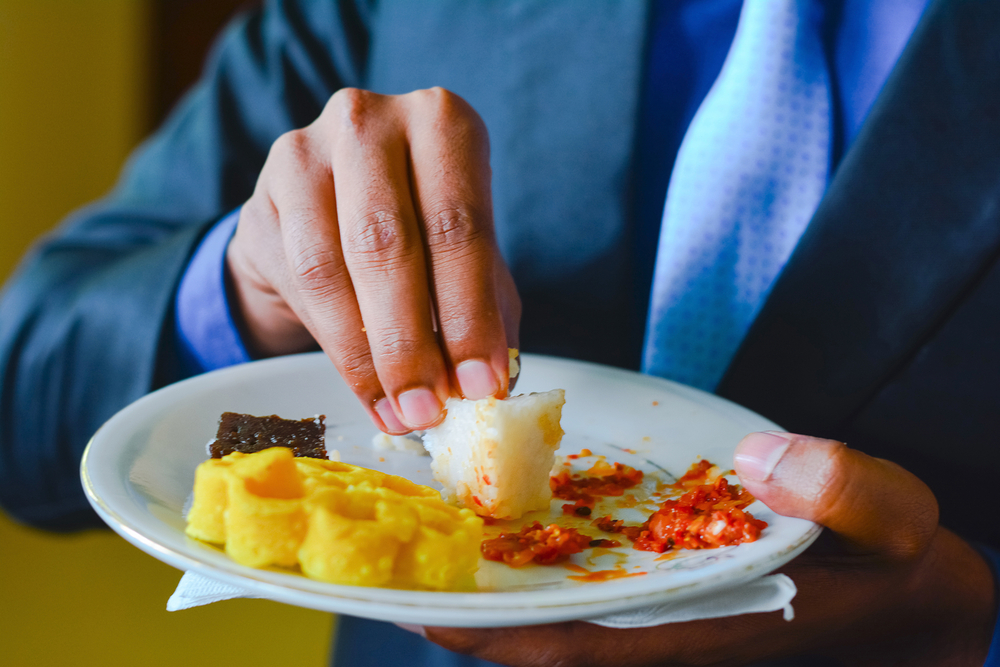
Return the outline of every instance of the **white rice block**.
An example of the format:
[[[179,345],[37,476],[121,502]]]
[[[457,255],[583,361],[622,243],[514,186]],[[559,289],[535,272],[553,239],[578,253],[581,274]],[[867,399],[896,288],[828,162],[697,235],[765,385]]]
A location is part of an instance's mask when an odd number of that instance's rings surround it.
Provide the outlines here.
[[[424,445],[431,455],[434,478],[445,487],[442,493],[446,501],[464,506],[483,516],[514,520],[529,511],[548,508],[551,500],[549,477],[563,433],[560,423],[565,396],[561,388],[549,392],[515,396],[504,400],[489,398],[476,401],[451,398],[446,404],[447,416],[440,425],[424,432]]]

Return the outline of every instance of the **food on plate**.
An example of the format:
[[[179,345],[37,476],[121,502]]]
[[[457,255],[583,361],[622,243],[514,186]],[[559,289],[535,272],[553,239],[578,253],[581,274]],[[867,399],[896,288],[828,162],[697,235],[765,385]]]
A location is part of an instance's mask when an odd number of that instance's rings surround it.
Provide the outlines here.
[[[251,567],[298,566],[308,577],[339,584],[420,588],[438,590],[470,587],[478,563],[483,521],[472,512],[446,505],[435,490],[392,475],[334,461],[294,457],[291,448],[276,447],[249,454],[238,452],[203,462],[196,471],[193,503],[187,518],[187,534],[194,538],[224,546],[226,553],[237,562]]]
[[[729,484],[725,477],[730,471],[723,471],[708,461],[702,460],[695,463],[676,483],[664,487],[667,491],[682,495],[664,501],[659,509],[645,522],[639,526],[628,526],[609,515],[596,520],[593,524],[603,531],[621,533],[633,541],[635,549],[661,553],[673,549],[708,549],[756,541],[768,524],[754,517],[744,509],[754,502],[755,498],[738,484]]]
[[[509,381],[511,388],[515,382],[520,372],[519,355],[519,351],[515,348],[508,348],[509,363],[508,372]]]
[[[624,520],[615,519],[610,515],[606,515],[593,521],[592,525],[605,532],[620,533],[629,539],[634,542],[647,527],[645,523],[636,526],[632,526],[625,524]]]
[[[643,472],[619,462],[610,464],[602,457],[589,469],[581,474],[571,474],[564,470],[550,477],[550,488],[554,497],[575,502],[562,505],[563,513],[579,516],[590,516],[595,506],[597,497],[606,496],[621,496],[625,490],[639,485],[643,479]],[[569,455],[578,458],[580,455]]]
[[[424,433],[424,445],[432,456],[432,468],[448,502],[465,504],[465,510],[447,504],[436,490],[396,476],[320,457],[325,454],[323,417],[299,421],[224,413],[210,459],[198,466],[186,533],[193,538],[219,545],[237,562],[252,567],[296,567],[309,577],[331,583],[444,590],[472,588],[480,557],[512,566],[557,564],[588,548],[620,548],[620,541],[587,535],[572,526],[538,522],[532,516],[489,539],[483,539],[483,523],[517,519],[531,510],[548,510],[553,497],[573,501],[561,506],[568,522],[589,516],[603,497],[619,497],[645,480],[642,471],[601,456],[584,472],[561,470],[550,475],[563,432],[560,423],[565,392],[557,390],[505,399],[449,400],[443,424]],[[657,484],[653,497],[667,498],[645,523],[632,526],[607,514],[590,524],[603,531],[620,534],[632,541],[634,549],[650,551],[712,548],[755,541],[767,524],[744,511],[755,499],[738,485],[730,485],[721,469],[702,459],[674,484]],[[377,438],[374,444],[397,450],[422,450],[415,436],[383,442]],[[656,506],[643,486],[640,500],[630,495],[616,501],[619,507]],[[586,449],[565,457],[563,465],[594,453]],[[288,446],[263,447],[274,440]]]
[[[742,510],[754,501],[753,497],[738,485],[729,485],[725,477],[720,477],[714,484],[698,486],[676,500],[666,500],[660,510],[652,514],[648,522],[648,530],[643,532],[635,542],[635,549],[662,552],[669,549],[691,549],[714,548],[756,541],[767,524]]]
[[[595,540],[573,528],[562,527],[556,524],[545,526],[536,521],[513,533],[501,533],[498,537],[484,540],[481,547],[483,557],[488,560],[503,562],[513,567],[517,567],[533,562],[542,565],[549,565],[565,561],[570,555],[578,553],[589,547],[604,546],[608,540]]]
[[[226,412],[220,417],[217,435],[208,445],[210,457],[217,459],[234,452],[252,453],[276,446],[290,447],[296,456],[327,459],[328,455],[324,444],[325,434],[324,415],[319,415],[310,419],[296,420],[284,419],[276,415],[262,416]]]
[[[421,434],[415,432],[403,435],[390,435],[380,432],[372,438],[372,445],[376,450],[389,451],[405,451],[420,455],[429,455],[424,446],[421,438]]]
[[[449,399],[446,404],[447,416],[441,424],[425,432],[423,443],[432,456],[432,469],[436,480],[443,485],[445,499],[471,509],[480,515],[500,519],[516,519],[529,511],[549,508],[551,496],[548,480],[563,433],[560,423],[562,407],[565,402],[563,389],[517,396],[502,400],[490,397],[480,400]]]
[[[707,461],[701,460],[692,465],[688,472],[673,484],[657,484],[654,497],[670,496],[646,521],[638,525],[630,525],[608,514],[595,520],[590,524],[602,531],[620,534],[632,541],[634,549],[661,553],[668,550],[715,548],[755,541],[767,524],[744,511],[755,499],[738,485],[729,484],[725,477],[730,471],[724,471]],[[617,540],[590,537],[571,527],[552,524],[545,526],[536,520],[515,531],[506,531],[483,541],[481,549],[484,558],[517,567],[530,563],[549,565],[563,562],[570,556],[590,548],[612,549],[623,545]],[[563,514],[578,518],[586,516],[603,497],[621,497],[626,489],[639,486],[644,480],[643,472],[619,462],[610,463],[601,455],[593,466],[581,473],[557,472],[550,477],[550,486],[554,497],[576,501],[563,506]],[[579,581],[595,581],[644,574],[602,570],[601,579],[591,572],[587,578],[575,577]],[[647,497],[648,491],[640,490],[639,496],[646,499],[631,498],[633,502],[619,504],[622,508],[658,502]],[[566,457],[566,462],[594,455],[588,448]]]
[[[593,571],[587,569],[573,564],[568,564],[563,567],[578,574],[569,576],[566,579],[583,582],[598,582],[609,581],[617,579],[645,576],[648,573],[643,571],[637,572],[627,572],[622,565],[618,564],[612,569]]]

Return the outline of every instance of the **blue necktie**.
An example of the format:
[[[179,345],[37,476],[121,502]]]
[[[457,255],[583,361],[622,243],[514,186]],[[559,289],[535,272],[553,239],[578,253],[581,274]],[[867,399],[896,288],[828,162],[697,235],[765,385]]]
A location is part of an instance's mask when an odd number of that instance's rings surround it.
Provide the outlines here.
[[[830,84],[819,33],[819,16],[810,0],[744,0],[736,34],[719,76],[697,112],[681,144],[669,184],[659,240],[644,351],[643,371],[709,390],[714,390],[824,193],[829,171],[831,130]]]

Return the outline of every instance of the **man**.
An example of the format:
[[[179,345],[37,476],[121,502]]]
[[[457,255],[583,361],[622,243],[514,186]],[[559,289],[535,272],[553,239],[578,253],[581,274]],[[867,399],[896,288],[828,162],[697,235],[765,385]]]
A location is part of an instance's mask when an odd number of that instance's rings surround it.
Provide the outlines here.
[[[5,293],[1,320],[3,501],[11,512],[45,527],[64,530],[94,522],[74,480],[78,457],[87,436],[111,413],[155,386],[218,365],[323,346],[382,429],[396,433],[436,423],[449,392],[475,397],[506,392],[507,345],[635,367],[642,347],[658,223],[641,220],[625,191],[640,189],[639,207],[664,196],[642,180],[651,171],[667,176],[681,135],[718,72],[739,15],[739,2],[664,4],[653,14],[640,4],[309,3],[285,2],[245,21],[224,38],[205,80],[136,158],[113,197],[74,218],[25,265]],[[838,437],[869,453],[890,454],[932,482],[947,524],[978,541],[998,545],[998,523],[968,510],[969,497],[986,506],[986,485],[965,484],[969,460],[996,462],[990,429],[997,404],[993,262],[998,241],[998,8],[990,2],[933,2],[905,50],[863,126],[867,106],[844,104],[831,144],[850,144],[806,232],[715,388],[795,431]],[[975,663],[987,655],[994,615],[993,580],[986,562],[969,544],[937,525],[935,500],[920,481],[890,464],[807,436],[752,436],[741,445],[735,466],[749,489],[778,511],[817,519],[840,537],[790,566],[800,591],[794,623],[761,615],[620,633],[581,624],[493,631],[427,630],[428,636],[445,645],[511,664],[750,661],[767,656],[824,653],[852,660]],[[653,52],[696,43],[676,90],[655,113],[680,130],[671,150],[647,146]],[[825,43],[843,76],[855,43],[843,36],[847,26],[865,26],[865,8],[827,4]],[[712,50],[693,24],[724,46]],[[661,156],[658,168],[644,169],[650,153]],[[857,78],[842,97],[864,89]],[[909,4],[915,22],[924,3]]]

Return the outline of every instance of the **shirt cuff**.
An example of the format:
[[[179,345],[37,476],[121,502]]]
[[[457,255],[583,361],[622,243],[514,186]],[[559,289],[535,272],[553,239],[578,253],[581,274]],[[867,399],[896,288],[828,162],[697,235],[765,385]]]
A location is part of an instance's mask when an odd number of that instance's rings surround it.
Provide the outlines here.
[[[994,631],[991,643],[984,667],[1000,667],[1000,615],[999,613],[994,626]],[[1000,552],[991,548],[978,544],[976,547],[985,558],[993,571],[995,584],[996,585],[1000,584]],[[1000,589],[997,594],[1000,595]]]
[[[228,244],[234,233],[239,219],[240,209],[236,209],[217,223],[199,244],[180,282],[175,303],[175,322],[179,356],[184,378],[217,369],[251,361],[232,316],[226,288],[225,257]]]

